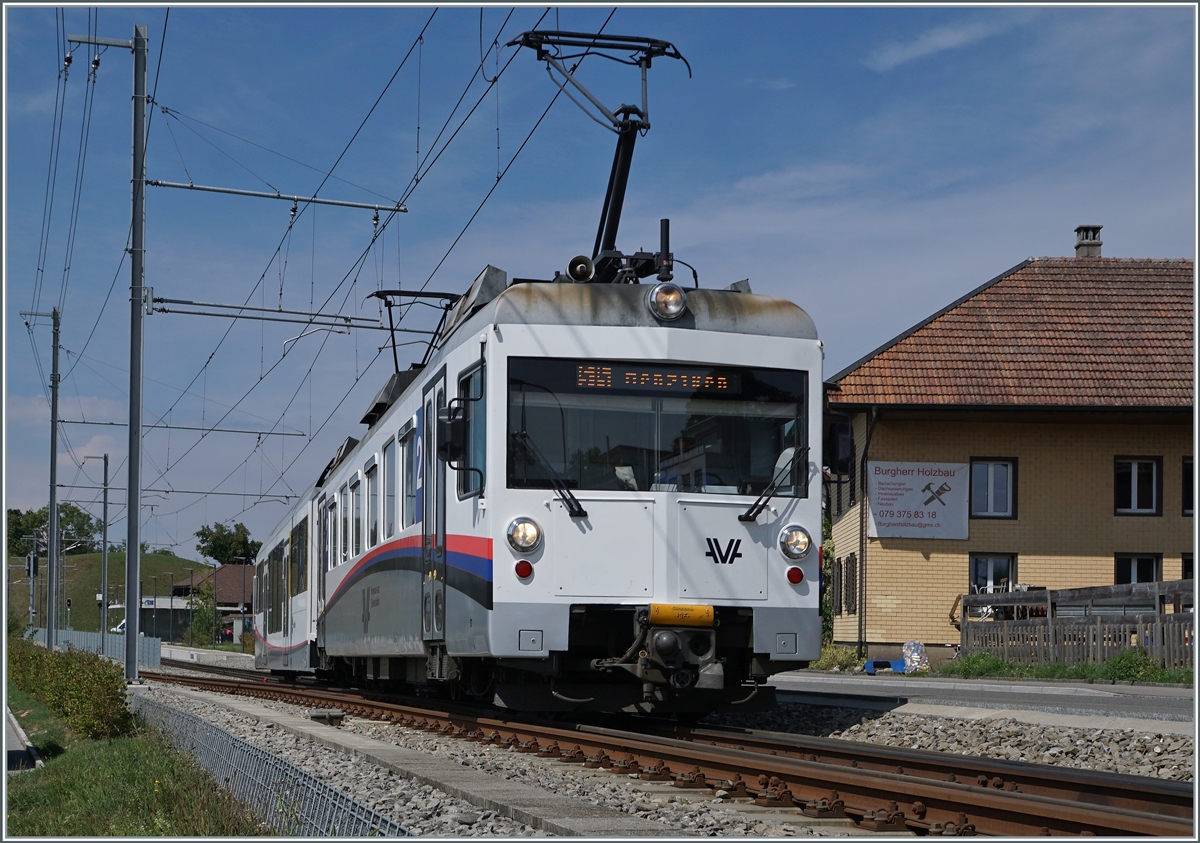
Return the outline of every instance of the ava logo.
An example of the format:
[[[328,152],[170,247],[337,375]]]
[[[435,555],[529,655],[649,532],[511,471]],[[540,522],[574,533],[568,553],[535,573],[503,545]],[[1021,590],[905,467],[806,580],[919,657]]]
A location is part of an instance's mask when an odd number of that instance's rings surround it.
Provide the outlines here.
[[[719,540],[712,538],[706,538],[709,549],[705,554],[705,556],[712,558],[715,564],[732,564],[735,559],[743,557],[740,551],[741,539],[730,539],[723,551],[722,549]]]

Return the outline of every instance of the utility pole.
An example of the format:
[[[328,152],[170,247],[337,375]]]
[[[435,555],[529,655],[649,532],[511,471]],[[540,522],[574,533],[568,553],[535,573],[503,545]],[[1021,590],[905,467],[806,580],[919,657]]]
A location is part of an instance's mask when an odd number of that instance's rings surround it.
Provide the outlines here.
[[[27,570],[29,577],[29,585],[30,589],[29,600],[29,621],[31,628],[35,624],[35,586],[37,566],[37,552],[35,543],[33,550],[27,555]]]
[[[46,608],[47,648],[53,652],[57,642],[57,576],[56,561],[59,555],[57,495],[57,438],[58,414],[60,311],[54,307],[50,314],[21,311],[21,316],[48,317],[52,318],[53,332],[51,389],[50,483],[48,518],[48,537],[47,584],[48,598]]]
[[[139,581],[140,567],[140,530],[142,406],[143,318],[152,298],[144,285],[145,217],[145,125],[148,37],[148,26],[136,24],[130,41],[75,35],[68,36],[68,42],[131,49],[134,57],[133,98],[132,222],[131,228],[130,369],[128,439],[126,582],[127,598]],[[127,682],[139,682],[137,661],[139,614],[126,609],[125,678]]]
[[[188,593],[189,599],[188,604],[189,614],[188,637],[188,646],[192,647],[192,627],[194,619],[194,593],[195,589],[194,576],[194,568],[185,568],[189,574],[189,580]]]
[[[107,615],[108,603],[108,502],[109,476],[109,456],[106,452],[102,457],[104,465],[103,510],[103,523],[101,589],[102,598],[100,612],[101,653],[106,653],[106,638],[108,627]],[[95,456],[85,456],[83,460],[100,458]]]

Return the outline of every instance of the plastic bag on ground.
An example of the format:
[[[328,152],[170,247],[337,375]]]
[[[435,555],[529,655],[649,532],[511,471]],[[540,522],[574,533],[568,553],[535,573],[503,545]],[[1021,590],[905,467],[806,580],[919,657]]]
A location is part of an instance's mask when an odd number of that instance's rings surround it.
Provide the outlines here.
[[[915,640],[911,640],[903,645],[902,651],[904,663],[904,673],[908,674],[913,673],[919,670],[928,668],[928,663],[924,645],[920,642]]]

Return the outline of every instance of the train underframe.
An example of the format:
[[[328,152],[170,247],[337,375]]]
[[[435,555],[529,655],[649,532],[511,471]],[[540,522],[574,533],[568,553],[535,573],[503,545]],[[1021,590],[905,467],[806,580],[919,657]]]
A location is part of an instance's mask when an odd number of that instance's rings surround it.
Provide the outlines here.
[[[570,613],[569,650],[551,653],[547,659],[449,656],[435,643],[426,657],[335,657],[317,649],[318,676],[336,682],[380,689],[473,700],[519,711],[553,712],[557,711],[695,715],[719,711],[767,711],[775,705],[774,688],[763,685],[772,673],[806,667],[807,661],[771,661],[766,654],[753,653],[753,609],[717,606],[709,626],[651,624],[647,607],[619,605],[575,605]]]

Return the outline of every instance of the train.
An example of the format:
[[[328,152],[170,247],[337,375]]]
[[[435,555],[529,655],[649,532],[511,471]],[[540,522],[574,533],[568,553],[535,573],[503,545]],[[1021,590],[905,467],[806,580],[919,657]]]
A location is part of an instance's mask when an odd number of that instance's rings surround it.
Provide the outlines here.
[[[389,306],[413,294],[442,298],[446,308],[422,362],[392,373],[361,419],[367,431],[344,440],[314,483],[264,542],[256,561],[253,599],[256,668],[477,701],[519,711],[582,711],[680,715],[770,707],[775,699],[767,678],[819,658],[822,500],[822,345],[811,317],[791,301],[753,293],[743,280],[715,290],[676,282],[668,221],[661,221],[658,252],[624,255],[614,245],[630,157],[621,155],[621,134],[594,250],[544,279],[513,278],[489,264],[461,294],[382,291]],[[537,33],[537,47],[568,39],[573,33]],[[646,42],[662,56],[666,42]],[[624,121],[638,127],[637,108]]]

